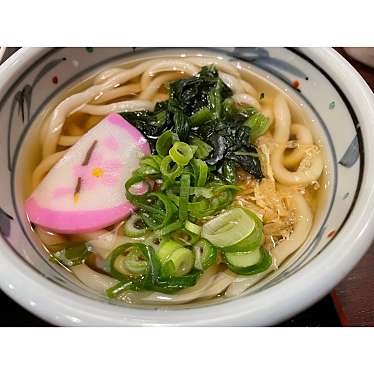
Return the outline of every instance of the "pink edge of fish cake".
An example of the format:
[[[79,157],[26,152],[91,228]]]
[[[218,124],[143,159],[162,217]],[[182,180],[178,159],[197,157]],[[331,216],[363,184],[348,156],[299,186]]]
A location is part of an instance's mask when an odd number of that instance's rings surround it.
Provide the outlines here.
[[[72,234],[95,231],[118,222],[120,219],[125,218],[133,212],[134,208],[132,204],[127,202],[115,207],[93,211],[56,211],[39,206],[34,198],[29,198],[25,203],[25,211],[32,213],[32,222],[40,226],[45,227],[57,233],[68,234]]]
[[[134,206],[129,202],[124,199],[123,203],[113,207],[94,210],[66,210],[68,211],[55,210],[41,206],[32,195],[25,201],[25,212],[31,222],[54,232],[64,234],[75,234],[85,232],[92,232],[104,228],[113,224],[130,215],[134,210]],[[133,139],[136,145],[141,152],[146,155],[151,153],[149,145],[145,137],[134,127],[127,121],[117,113],[111,113],[103,120],[109,125],[119,126],[128,135]]]

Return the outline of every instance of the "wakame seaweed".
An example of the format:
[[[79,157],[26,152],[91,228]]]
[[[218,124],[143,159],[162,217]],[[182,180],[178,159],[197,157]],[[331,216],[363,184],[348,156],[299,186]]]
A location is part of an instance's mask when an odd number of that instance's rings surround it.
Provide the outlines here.
[[[197,76],[178,80],[170,83],[169,88],[170,100],[182,110],[185,115],[190,116],[195,113],[203,107],[205,107],[212,103],[212,95],[218,92],[222,101],[227,98],[232,96],[232,90],[219,78],[217,70],[212,66],[204,66]]]
[[[247,122],[253,115],[262,115],[253,107],[238,108],[231,98],[233,94],[232,90],[221,80],[214,66],[204,66],[198,75],[189,78],[176,80],[169,84],[169,100],[157,103],[153,112],[148,111],[128,112],[120,114],[141,132],[142,132],[149,142],[153,152],[158,137],[169,129],[178,136],[179,140],[192,144],[200,140],[206,143],[211,147],[205,161],[209,165],[215,169],[215,173],[222,179],[227,179],[227,162],[225,165],[223,160],[230,160],[230,166],[238,165],[259,180],[263,177],[256,147],[250,143],[251,135],[251,129]]]

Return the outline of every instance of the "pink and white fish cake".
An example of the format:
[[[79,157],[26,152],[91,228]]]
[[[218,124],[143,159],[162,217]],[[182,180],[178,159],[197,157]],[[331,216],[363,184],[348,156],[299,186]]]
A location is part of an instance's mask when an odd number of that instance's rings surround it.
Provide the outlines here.
[[[27,200],[25,204],[26,213],[31,222],[55,232],[68,234],[92,231],[103,228],[115,223],[129,215],[133,210],[133,206],[126,200],[124,182],[131,177],[133,170],[139,166],[140,159],[151,152],[147,141],[139,131],[118,114],[112,113],[84,135],[78,142],[71,147],[57,164],[53,167]]]

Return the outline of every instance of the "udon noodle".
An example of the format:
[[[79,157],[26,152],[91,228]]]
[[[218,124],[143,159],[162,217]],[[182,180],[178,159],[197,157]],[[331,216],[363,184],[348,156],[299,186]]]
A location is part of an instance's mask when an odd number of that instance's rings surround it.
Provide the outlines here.
[[[204,272],[195,285],[173,294],[150,291],[129,291],[120,296],[124,302],[182,304],[197,300],[212,298],[218,295],[230,297],[239,295],[280,266],[284,260],[294,253],[303,245],[312,228],[318,182],[324,168],[324,161],[320,146],[316,144],[310,128],[304,123],[295,121],[289,105],[289,100],[281,91],[262,97],[239,64],[216,57],[187,56],[158,58],[140,61],[132,66],[116,66],[100,72],[94,77],[58,103],[46,117],[40,130],[41,158],[32,175],[33,190],[37,187],[50,170],[79,139],[111,112],[152,111],[157,103],[168,98],[167,85],[173,81],[198,74],[202,66],[215,65],[223,82],[233,90],[232,98],[236,104],[254,107],[270,119],[269,131],[256,139],[256,144],[259,154],[264,178],[257,180],[242,169],[238,174],[238,183],[243,189],[235,196],[235,205],[251,209],[263,221],[265,238],[264,246],[273,256],[273,264],[266,272],[245,276],[233,273],[223,264],[214,265]],[[94,260],[74,266],[70,269],[80,281],[95,291],[104,294],[107,289],[115,285],[118,281],[103,271],[105,260],[117,246],[134,240],[123,235],[123,220],[114,226],[97,231],[71,235],[52,234],[41,227],[36,227],[36,232],[45,246],[50,250],[55,244],[70,240],[83,240],[89,243],[91,249],[96,255]]]

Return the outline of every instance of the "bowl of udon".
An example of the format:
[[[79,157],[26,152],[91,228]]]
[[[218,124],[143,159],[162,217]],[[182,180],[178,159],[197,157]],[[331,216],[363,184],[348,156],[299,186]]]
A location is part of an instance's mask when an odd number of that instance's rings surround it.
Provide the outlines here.
[[[22,48],[0,66],[0,154],[1,158],[0,223],[0,285],[2,290],[28,310],[55,325],[190,326],[255,326],[274,325],[308,307],[329,292],[354,266],[367,250],[374,233],[373,209],[374,203],[374,150],[369,145],[374,139],[374,106],[372,92],[354,69],[331,48],[96,48]]]

